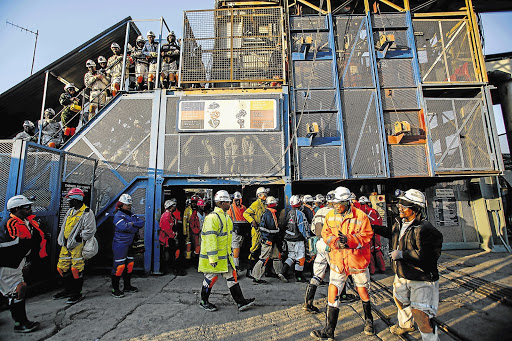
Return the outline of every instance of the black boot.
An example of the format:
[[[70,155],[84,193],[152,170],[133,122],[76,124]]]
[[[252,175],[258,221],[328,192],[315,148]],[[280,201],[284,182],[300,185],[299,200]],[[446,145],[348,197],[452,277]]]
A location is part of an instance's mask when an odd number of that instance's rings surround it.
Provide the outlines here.
[[[138,288],[134,286],[131,285],[131,273],[124,272],[123,277],[124,282],[124,286],[123,291],[126,292],[138,292]]]
[[[66,302],[68,304],[74,304],[78,302],[83,299],[82,292],[83,281],[83,277],[76,279],[72,278],[72,293]]]
[[[310,283],[307,287],[305,297],[305,302],[303,308],[303,310],[307,311],[307,312],[315,314],[319,312],[319,309],[313,305],[313,302],[317,288],[317,286]]]
[[[153,90],[154,86],[154,82],[148,81],[147,85],[148,83],[148,90]]]
[[[26,315],[26,309],[25,307],[26,303],[24,299],[20,301],[15,303],[11,303],[10,306],[11,315],[15,322],[14,332],[19,333],[28,333],[38,328],[40,322],[29,321]]]
[[[137,83],[137,89],[138,91],[142,91],[144,90],[143,83]]]
[[[367,335],[374,335],[375,333],[374,327],[373,324],[373,318],[371,310],[371,305],[370,301],[362,301],[362,303],[364,314],[365,321],[364,332]]]
[[[217,310],[217,307],[213,304],[208,301],[211,292],[211,288],[203,286],[202,285],[200,306],[207,311],[208,311],[212,312]]]
[[[333,306],[328,306],[327,310],[326,319],[326,325],[324,329],[320,330],[315,330],[310,333],[310,336],[320,340],[325,340],[334,341],[334,334],[337,323],[339,312],[339,308],[331,307]]]
[[[346,293],[346,290],[348,283],[345,283],[345,284],[338,298],[340,303],[350,303],[354,302],[358,300],[358,297],[355,295]]]
[[[57,293],[53,296],[53,299],[56,300],[70,297],[72,293],[71,286],[72,288],[72,278],[70,273],[69,272],[64,274],[63,278],[63,282],[64,290],[61,291]]]
[[[112,283],[112,296],[116,298],[120,298],[124,297],[124,292],[119,289],[120,277],[120,276],[111,275]]]
[[[282,268],[282,274],[283,274],[285,278],[289,278],[288,276],[288,272],[290,268],[290,266],[286,263],[285,262]]]
[[[168,80],[164,80],[160,83],[162,84],[161,87],[165,89],[169,89],[169,82]]]
[[[307,282],[304,276],[303,275],[303,271],[295,271],[296,282],[300,282],[303,283]]]
[[[254,304],[255,298],[245,299],[242,293],[239,283],[236,283],[234,286],[230,287],[230,291],[233,298],[237,304],[238,309],[239,311],[243,311],[247,309]]]

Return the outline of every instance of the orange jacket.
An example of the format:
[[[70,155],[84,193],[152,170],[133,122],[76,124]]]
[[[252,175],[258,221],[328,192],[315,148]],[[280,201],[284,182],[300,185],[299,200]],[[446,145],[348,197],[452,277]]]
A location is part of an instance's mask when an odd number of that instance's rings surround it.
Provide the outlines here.
[[[325,218],[325,222],[322,231],[322,238],[331,249],[329,253],[331,264],[331,269],[338,267],[337,273],[344,271],[347,275],[359,273],[363,272],[369,264],[371,259],[370,247],[370,243],[373,233],[368,216],[361,210],[354,207],[351,207],[349,212],[343,217],[341,214],[337,213],[335,209],[328,212]],[[347,244],[349,248],[339,249],[337,245],[339,230],[348,238]]]
[[[245,213],[246,207],[242,204],[241,207],[237,207],[233,200],[232,205],[231,203],[230,208],[227,213],[231,218],[233,222],[246,222],[246,220],[243,215],[244,211]]]

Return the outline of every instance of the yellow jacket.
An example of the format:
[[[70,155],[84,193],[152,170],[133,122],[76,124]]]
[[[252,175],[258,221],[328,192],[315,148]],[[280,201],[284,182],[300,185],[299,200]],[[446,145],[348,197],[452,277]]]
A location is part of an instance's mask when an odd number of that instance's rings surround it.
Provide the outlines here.
[[[259,230],[259,225],[262,216],[266,209],[266,205],[260,198],[251,204],[245,211],[243,215],[246,220],[250,223],[254,221],[256,222],[258,226],[251,228],[251,243],[250,252],[253,253],[258,250],[262,246],[260,245],[261,239],[261,234]]]

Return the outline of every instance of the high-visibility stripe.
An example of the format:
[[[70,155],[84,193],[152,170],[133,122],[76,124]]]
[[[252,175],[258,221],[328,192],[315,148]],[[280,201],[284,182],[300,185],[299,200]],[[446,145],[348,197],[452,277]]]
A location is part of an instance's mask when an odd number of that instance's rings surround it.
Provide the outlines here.
[[[121,262],[126,260],[126,258],[121,258],[123,259],[116,259],[115,262]]]
[[[205,235],[209,235],[213,234],[218,235],[218,231],[203,231],[202,234]]]
[[[17,238],[13,240],[8,242],[0,243],[0,248],[7,247],[18,244],[19,242],[19,237],[15,237]]]
[[[216,250],[212,251],[207,252],[207,255],[210,256],[217,254],[219,252]]]

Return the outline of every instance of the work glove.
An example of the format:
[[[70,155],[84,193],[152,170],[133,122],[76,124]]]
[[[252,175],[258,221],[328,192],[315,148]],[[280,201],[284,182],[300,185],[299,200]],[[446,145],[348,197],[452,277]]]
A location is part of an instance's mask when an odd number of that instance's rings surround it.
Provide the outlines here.
[[[403,259],[403,254],[401,250],[394,250],[389,253],[389,254],[392,259],[396,261],[397,260]]]
[[[348,242],[348,237],[345,235],[340,231],[339,233],[338,231],[338,236],[340,241],[344,244],[347,244]]]
[[[154,58],[156,58],[158,56],[157,52],[150,52],[150,56]]]
[[[212,263],[209,264],[214,268],[217,266],[217,262],[214,262]]]
[[[336,247],[339,249],[344,249],[348,246],[339,239],[336,242]]]

